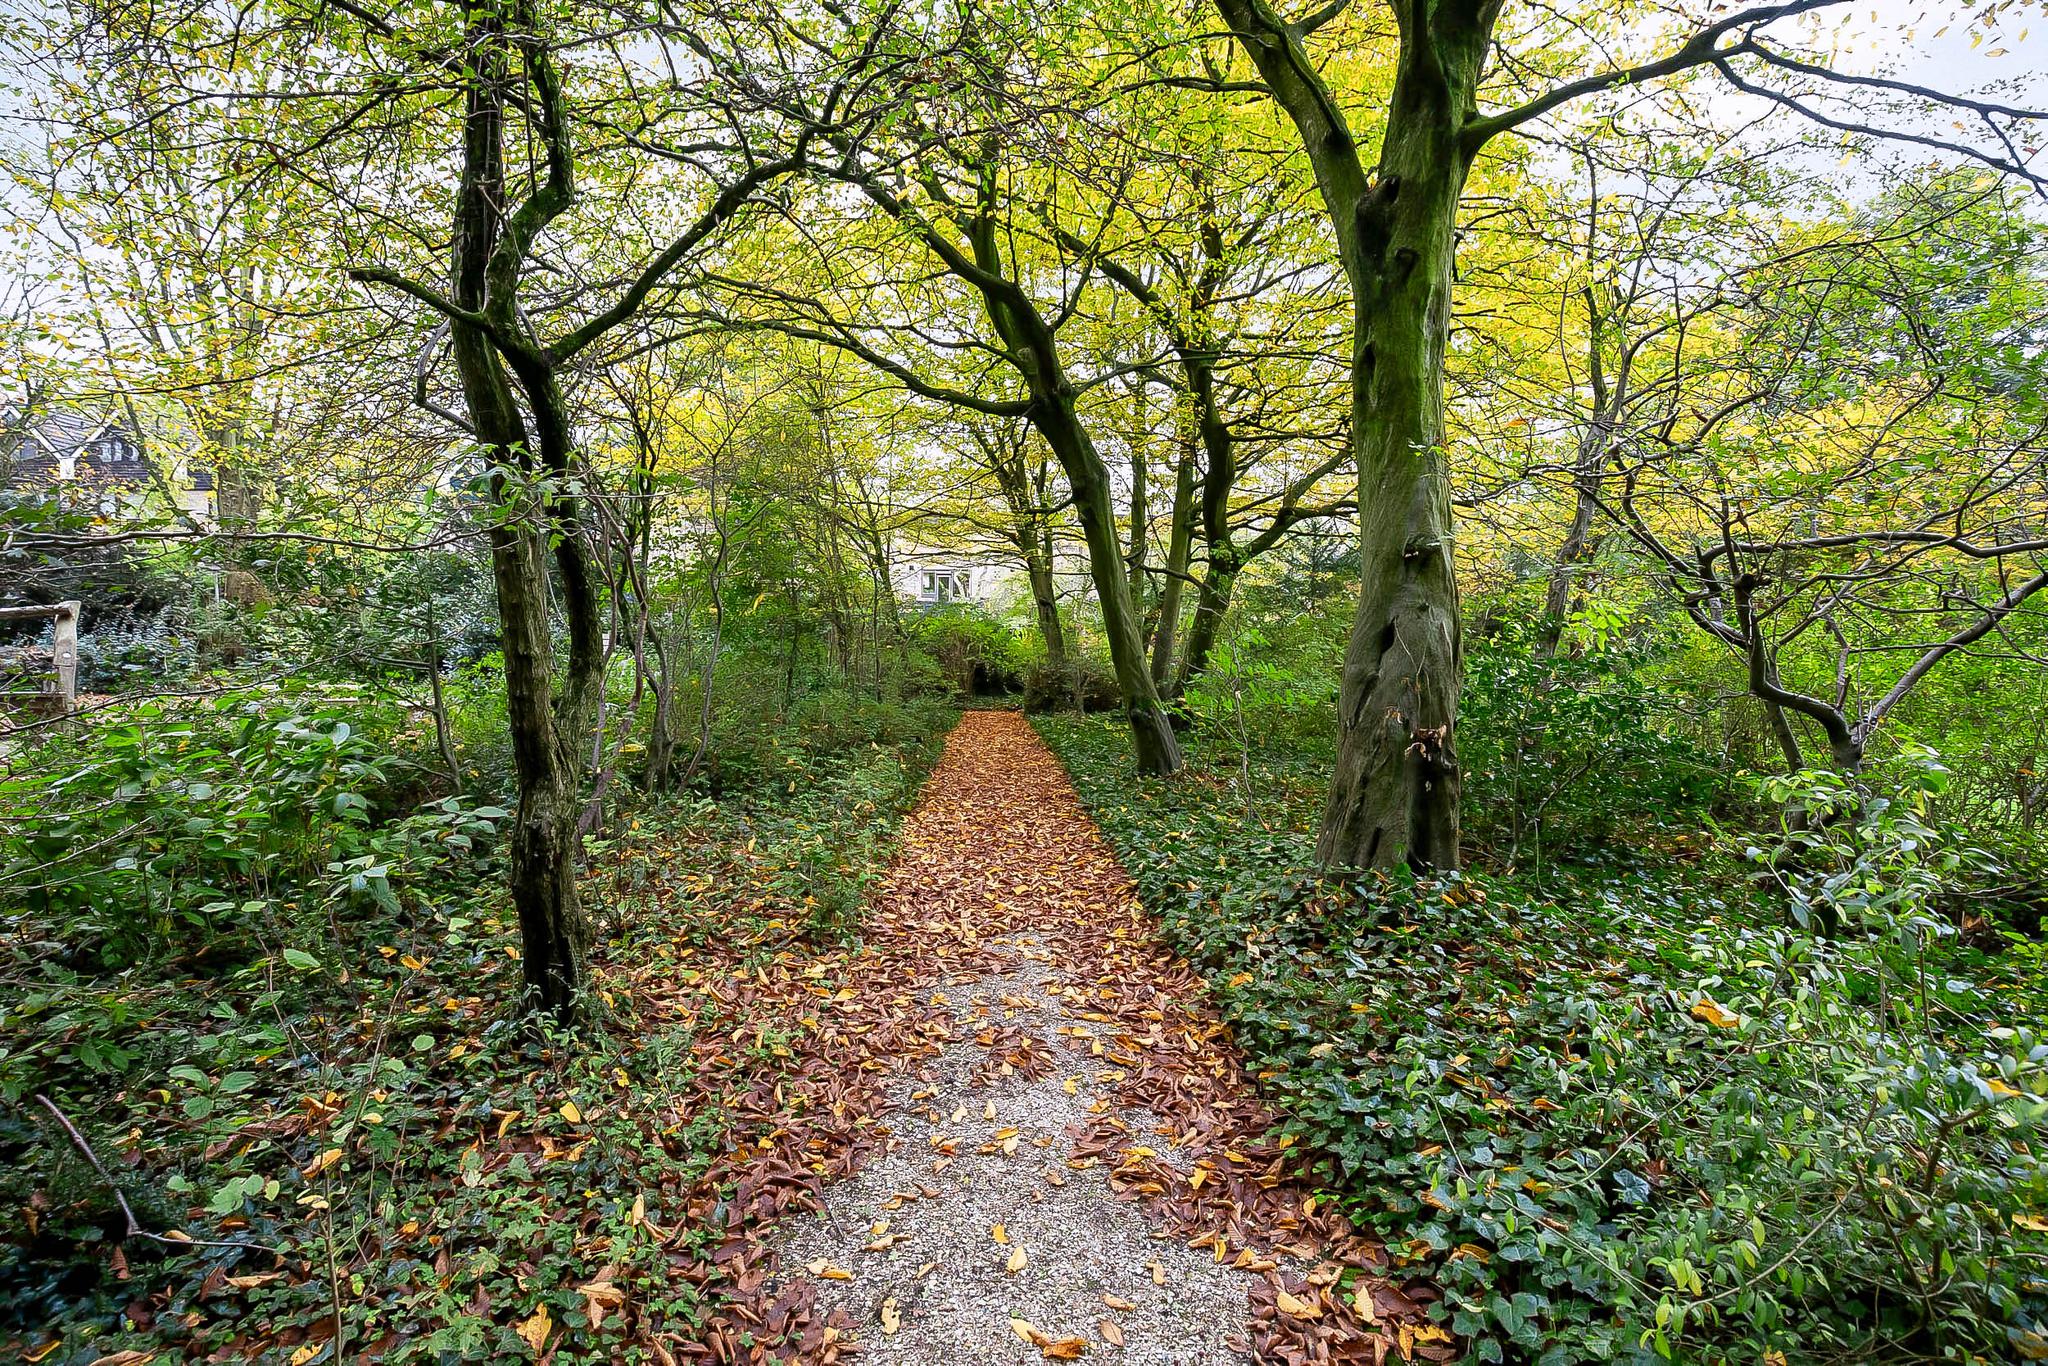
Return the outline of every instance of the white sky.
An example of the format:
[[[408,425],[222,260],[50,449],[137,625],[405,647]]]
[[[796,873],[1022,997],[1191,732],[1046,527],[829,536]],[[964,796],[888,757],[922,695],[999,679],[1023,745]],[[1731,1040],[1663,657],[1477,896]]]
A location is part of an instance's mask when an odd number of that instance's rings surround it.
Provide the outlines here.
[[[1989,20],[1976,17],[1988,6],[1969,7],[1946,0],[1860,0],[1840,11],[1827,12],[1823,21],[1838,38],[1841,69],[1861,74],[1880,73],[1952,93],[2013,95],[2024,89],[2032,98],[2020,102],[2040,103],[2048,96],[2048,2],[2016,3]]]

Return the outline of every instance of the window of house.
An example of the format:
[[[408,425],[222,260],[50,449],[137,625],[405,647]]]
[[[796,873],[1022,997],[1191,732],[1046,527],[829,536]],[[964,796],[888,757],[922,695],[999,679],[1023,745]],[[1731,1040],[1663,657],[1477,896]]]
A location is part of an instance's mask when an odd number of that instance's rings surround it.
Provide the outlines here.
[[[964,599],[969,595],[970,573],[960,570],[927,570],[922,572],[919,596],[921,601],[942,602]]]

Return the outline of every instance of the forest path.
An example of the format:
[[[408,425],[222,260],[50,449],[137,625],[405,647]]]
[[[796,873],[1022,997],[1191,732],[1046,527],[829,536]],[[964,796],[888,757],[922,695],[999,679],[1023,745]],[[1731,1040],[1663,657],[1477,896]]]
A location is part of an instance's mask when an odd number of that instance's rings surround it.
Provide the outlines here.
[[[790,1214],[764,1228],[751,1321],[787,1335],[799,1358],[926,1365],[1075,1359],[1182,1366],[1239,1361],[1366,1362],[1448,1354],[1442,1342],[1415,1342],[1420,1306],[1375,1273],[1380,1252],[1288,1179],[1285,1151],[1260,1139],[1270,1123],[1200,979],[1163,947],[1056,759],[1019,714],[970,711],[956,729],[905,828],[900,852],[869,910],[866,957],[880,959],[860,993],[894,992],[896,1053],[856,1046],[840,1065],[875,1077],[863,1109],[857,1153],[811,1170],[845,1179],[811,1188],[821,1214]]]

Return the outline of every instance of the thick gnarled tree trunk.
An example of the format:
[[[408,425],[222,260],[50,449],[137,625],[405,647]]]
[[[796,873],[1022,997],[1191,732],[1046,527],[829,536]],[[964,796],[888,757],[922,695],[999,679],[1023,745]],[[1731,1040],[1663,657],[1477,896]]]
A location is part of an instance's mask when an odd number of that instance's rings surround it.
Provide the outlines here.
[[[1498,5],[1495,0],[1450,0],[1396,6],[1401,48],[1377,166],[1368,178],[1344,116],[1303,49],[1304,26],[1285,21],[1267,0],[1216,0],[1217,8],[1295,126],[1317,177],[1354,302],[1352,437],[1358,462],[1361,584],[1340,687],[1337,754],[1318,843],[1319,861],[1335,867],[1454,867],[1458,861],[1460,784],[1456,727],[1463,658],[1442,397],[1457,213],[1473,147],[1467,134]]]

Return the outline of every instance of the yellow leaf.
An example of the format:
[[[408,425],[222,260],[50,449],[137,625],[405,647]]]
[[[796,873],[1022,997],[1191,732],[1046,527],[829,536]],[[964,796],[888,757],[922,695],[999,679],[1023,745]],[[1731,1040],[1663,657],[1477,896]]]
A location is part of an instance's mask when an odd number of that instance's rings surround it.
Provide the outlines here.
[[[1277,1304],[1281,1311],[1291,1316],[1299,1318],[1314,1318],[1321,1316],[1322,1310],[1319,1302],[1299,1298],[1281,1289],[1277,1294]]]
[[[582,1112],[576,1103],[572,1100],[565,1100],[559,1108],[559,1112],[563,1119],[572,1124],[580,1124],[583,1120]]]
[[[1155,1260],[1150,1266],[1150,1272],[1155,1285],[1164,1286],[1166,1282],[1166,1275],[1164,1267],[1159,1261]]]
[[[542,1303],[530,1317],[519,1323],[516,1330],[518,1334],[536,1354],[540,1352],[552,1328],[552,1320],[547,1306]]]
[[[1008,1245],[1008,1239],[1005,1225],[998,1223],[991,1228],[992,1241],[1000,1245]]]
[[[807,1270],[813,1275],[822,1279],[837,1280],[853,1280],[852,1273],[831,1263],[827,1259],[820,1258],[807,1264]]]
[[[1009,1321],[1010,1328],[1020,1340],[1029,1345],[1036,1345],[1045,1337],[1036,1328],[1027,1321],[1013,1316]]]
[[[897,1301],[893,1296],[884,1299],[880,1307],[879,1320],[882,1332],[886,1335],[892,1335],[897,1332],[901,1325],[901,1316]]]
[[[1692,1015],[1718,1028],[1734,1028],[1740,1024],[1740,1018],[1726,1010],[1710,998],[1704,997],[1691,1009]]]
[[[1021,1246],[1013,1248],[1005,1264],[1006,1271],[1012,1274],[1018,1273],[1026,1266],[1028,1259],[1025,1251]]]
[[[2048,1217],[2038,1214],[2014,1214],[2012,1221],[2016,1226],[2038,1232],[2048,1233]]]
[[[1189,1173],[1188,1180],[1191,1190],[1198,1191],[1211,1174],[1207,1170],[1197,1167]]]
[[[1987,1079],[1987,1086],[1993,1094],[2000,1097],[2016,1097],[2024,1094],[2019,1090],[2000,1078],[1992,1077]]]
[[[1253,980],[1253,974],[1249,972],[1240,972],[1231,977],[1226,985],[1231,988],[1239,987]]]
[[[324,1151],[302,1168],[300,1174],[309,1180],[323,1173],[338,1162],[343,1155],[341,1148],[331,1148]]]

